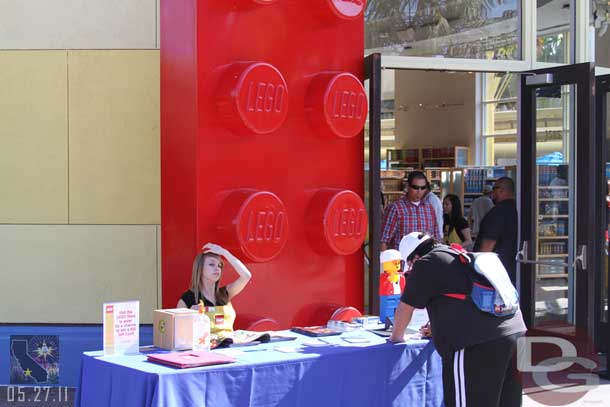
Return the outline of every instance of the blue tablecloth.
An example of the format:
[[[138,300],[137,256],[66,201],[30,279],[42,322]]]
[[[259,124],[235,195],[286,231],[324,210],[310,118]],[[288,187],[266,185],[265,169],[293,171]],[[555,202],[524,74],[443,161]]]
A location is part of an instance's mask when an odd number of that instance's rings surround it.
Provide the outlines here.
[[[81,373],[75,402],[76,406],[88,407],[105,406],[211,407],[234,406],[278,406],[301,407],[320,406],[345,407],[417,406],[442,407],[442,369],[440,357],[429,341],[421,340],[400,344],[387,343],[385,339],[368,332],[349,332],[342,335],[322,338],[326,343],[299,334],[297,340],[223,350],[219,352],[236,356],[237,363],[189,369],[176,369],[148,362],[145,354],[124,356],[104,357],[101,352],[89,352],[82,355]],[[348,339],[355,336],[365,338],[368,342],[351,344]]]

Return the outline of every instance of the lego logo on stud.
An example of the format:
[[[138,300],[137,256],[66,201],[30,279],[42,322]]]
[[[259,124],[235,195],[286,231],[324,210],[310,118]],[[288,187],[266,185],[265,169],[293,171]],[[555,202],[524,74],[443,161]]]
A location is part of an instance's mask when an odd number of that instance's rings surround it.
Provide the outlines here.
[[[356,251],[362,246],[366,232],[367,222],[367,217],[365,208],[359,196],[350,191],[342,191],[332,198],[327,207],[323,222],[324,226],[326,239],[331,247],[336,252],[340,254],[350,254]]]
[[[313,126],[324,132],[329,132],[339,137],[350,138],[355,136],[361,132],[368,114],[368,104],[365,91],[360,81],[350,73],[322,73],[315,77],[310,86],[306,100],[306,109],[309,114],[310,121]]]
[[[354,19],[359,17],[363,13],[365,6],[365,0],[326,0],[328,5],[333,13],[338,17],[344,19]]]
[[[288,218],[284,204],[277,196],[269,192],[257,192],[245,200],[237,216],[237,235],[243,251],[252,259],[256,261],[268,261],[278,255],[286,243],[288,236]]]
[[[367,214],[363,203],[360,197],[352,191],[346,190],[324,189],[316,193],[308,210],[308,236],[311,242],[318,251],[330,252],[334,254],[345,255],[351,254],[358,250],[363,245],[367,227]]]
[[[241,134],[269,134],[278,129],[286,119],[288,108],[288,92],[286,83],[282,75],[277,68],[269,64],[260,62],[251,63],[243,62],[231,65],[222,76],[217,102],[218,109],[222,120],[231,128]]]
[[[271,260],[281,252],[288,238],[288,216],[283,202],[274,194],[270,192],[246,189],[232,191],[223,202],[223,209],[219,215],[218,234],[219,239],[229,248],[238,251],[252,261],[263,262]]]
[[[216,218],[217,220],[216,237],[220,244],[254,262],[265,262],[271,260],[279,254],[286,243],[289,231],[288,218],[284,204],[276,195],[270,192],[251,189],[237,189],[231,191],[227,191],[221,205],[221,209]]]

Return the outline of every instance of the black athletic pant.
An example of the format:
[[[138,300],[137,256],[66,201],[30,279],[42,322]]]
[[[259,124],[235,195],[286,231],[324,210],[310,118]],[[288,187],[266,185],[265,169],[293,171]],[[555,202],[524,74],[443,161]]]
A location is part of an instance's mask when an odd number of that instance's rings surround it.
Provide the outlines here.
[[[465,348],[443,359],[443,373],[444,401],[446,407],[521,407],[522,393],[522,386],[516,370],[516,341],[522,334],[520,333],[481,344]]]

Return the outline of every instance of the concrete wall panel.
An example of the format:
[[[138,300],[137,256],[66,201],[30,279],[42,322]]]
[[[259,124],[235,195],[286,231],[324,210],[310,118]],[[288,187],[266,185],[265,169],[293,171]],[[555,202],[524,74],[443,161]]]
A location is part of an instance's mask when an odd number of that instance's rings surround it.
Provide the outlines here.
[[[142,323],[152,323],[152,310],[158,307],[157,296],[158,277],[157,262],[157,226],[124,226],[42,225],[0,225],[0,281],[7,282],[0,285],[0,321],[10,323],[101,323],[102,304],[109,301],[140,300],[140,319]]]
[[[65,51],[0,51],[0,192],[0,223],[67,223],[68,213],[67,104],[67,63]]]
[[[156,0],[0,0],[0,49],[152,49],[156,47]]]
[[[69,55],[70,207],[70,224],[160,224],[159,84],[159,51],[70,51]]]

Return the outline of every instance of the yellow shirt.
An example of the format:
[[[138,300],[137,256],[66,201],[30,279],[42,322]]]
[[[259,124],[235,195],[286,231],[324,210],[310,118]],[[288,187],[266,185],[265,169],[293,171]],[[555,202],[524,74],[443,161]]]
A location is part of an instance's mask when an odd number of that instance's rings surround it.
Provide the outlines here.
[[[236,316],[236,312],[231,303],[226,304],[228,305],[220,306],[205,306],[205,312],[210,320],[210,331],[212,336],[223,338],[230,336],[233,331],[233,326]]]
[[[454,229],[448,234],[449,227],[447,224],[444,228],[444,235],[445,243],[447,244],[456,243],[461,244],[462,240],[460,239],[456,228],[452,228]]]

